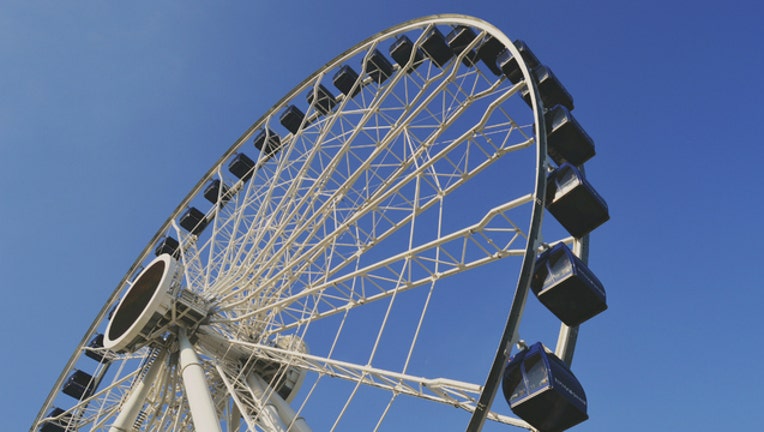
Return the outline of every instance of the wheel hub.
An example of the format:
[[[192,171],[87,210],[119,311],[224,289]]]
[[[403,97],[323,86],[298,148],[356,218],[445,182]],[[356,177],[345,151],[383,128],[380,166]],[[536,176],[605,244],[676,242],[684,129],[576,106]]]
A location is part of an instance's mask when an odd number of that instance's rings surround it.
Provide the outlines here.
[[[198,295],[181,287],[182,272],[180,264],[169,254],[162,254],[155,259],[136,277],[131,286],[125,293],[114,311],[104,335],[104,347],[116,352],[133,352],[164,336],[165,333],[178,326],[188,329],[194,329],[207,318],[209,307]]]

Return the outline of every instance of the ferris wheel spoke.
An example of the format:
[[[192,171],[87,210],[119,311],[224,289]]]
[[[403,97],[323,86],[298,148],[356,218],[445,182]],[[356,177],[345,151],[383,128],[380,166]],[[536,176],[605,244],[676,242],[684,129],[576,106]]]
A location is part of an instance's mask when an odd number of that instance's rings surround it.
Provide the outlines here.
[[[355,129],[355,131],[364,131],[363,124],[371,117],[375,118],[379,118],[379,116],[370,116],[369,113],[373,112],[374,105],[371,110],[367,111],[362,118],[359,125]],[[492,87],[487,90],[483,91],[482,94],[477,94],[472,96],[473,100],[478,100],[484,97],[496,88],[499,82],[495,82]],[[431,99],[437,94],[439,90],[443,91],[447,82],[446,80],[445,82],[441,83],[438,87],[429,97]],[[426,104],[422,104],[418,110],[420,111],[415,110],[410,116],[411,117],[418,115],[421,111],[425,109]],[[397,131],[392,129],[387,135],[389,137],[395,137],[400,131],[401,127],[399,126]],[[442,131],[448,124],[448,119],[449,118],[445,119],[445,124],[440,123],[436,123],[437,127]],[[470,105],[471,101],[470,99],[463,101],[463,110]],[[294,185],[300,184],[300,182],[297,178],[295,181],[290,181],[291,186],[293,189]],[[319,195],[307,193],[303,196],[310,197],[318,196]],[[450,118],[454,118],[458,116],[458,112],[456,113],[451,113]],[[303,212],[301,213],[297,212],[303,216],[307,214],[311,214],[311,212]],[[334,115],[341,118],[342,111]],[[321,167],[325,171],[332,166],[330,163],[329,167]],[[314,150],[321,147],[314,144]],[[377,106],[384,98],[380,98],[380,101],[377,102]],[[347,149],[347,145],[343,145],[343,149]],[[342,125],[343,123],[341,120],[337,122]],[[345,142],[353,141],[352,139],[344,141]],[[386,144],[383,140],[380,144]],[[331,200],[327,200],[324,202],[331,202]],[[455,71],[455,68],[452,72],[452,76]],[[271,196],[272,200],[276,197]],[[337,159],[335,156],[334,160],[336,161]],[[306,191],[311,193],[311,190]],[[274,200],[278,202],[280,200]],[[249,250],[255,250],[253,248]],[[259,208],[262,210],[262,207]],[[406,114],[405,112],[402,114]],[[378,128],[375,130],[379,130]],[[310,155],[311,153],[307,153]],[[342,190],[341,188],[338,190]],[[400,123],[403,124],[405,123]],[[319,213],[321,212],[316,212]]]
[[[298,214],[299,203],[295,205],[293,197],[295,189],[302,183],[298,174],[292,178],[288,175],[290,181],[283,182],[279,187],[286,187],[282,196],[272,194],[280,188],[268,187],[266,201],[276,203],[275,207],[269,209],[271,214],[283,214],[288,216]],[[332,126],[336,123],[342,126],[343,115],[332,115],[320,134],[313,147],[313,151],[305,153],[307,157],[302,169],[307,168],[315,153],[321,149],[319,143],[323,142],[332,130]],[[351,136],[347,137],[340,135],[340,151],[331,157],[327,166],[322,170],[334,171],[344,155],[348,150],[348,145],[363,128],[356,127],[351,130]],[[278,170],[268,177],[272,180],[278,178],[281,172],[287,172],[282,168],[295,162],[287,158],[281,158],[276,166]],[[362,126],[371,117],[374,109],[384,98],[380,98],[368,109],[358,121]],[[310,200],[317,196],[315,187],[323,185],[314,181],[301,196]],[[259,207],[259,216],[263,217],[263,207]],[[314,86],[314,92],[317,87],[319,79]],[[343,106],[347,102],[343,100]],[[333,141],[328,138],[328,142]]]
[[[529,195],[492,210],[478,223],[422,245],[336,277],[304,282],[304,287],[298,280],[293,283],[303,287],[290,296],[275,300],[266,307],[235,317],[233,321],[276,311],[278,312],[268,333],[279,333],[305,324],[310,321],[330,316],[343,311],[361,307],[372,302],[388,298],[397,293],[428,285],[433,282],[511,256],[521,257],[524,253],[525,235],[510,218],[509,212],[518,207],[529,204],[533,198]],[[522,244],[516,245],[519,240]]]
[[[111,424],[122,408],[125,400],[133,391],[141,377],[145,372],[145,367],[129,368],[137,361],[131,356],[117,356],[109,353],[109,362],[101,365],[108,370],[96,371],[99,383],[90,383],[94,388],[100,386],[100,390],[81,400],[58,418],[58,420],[65,419],[73,427],[81,428],[90,427],[95,430]],[[103,382],[110,378],[111,382]]]
[[[373,201],[366,208],[370,213],[364,216],[363,212],[356,212],[350,221],[358,220],[361,216],[367,219],[373,219],[377,222],[370,224],[374,229],[380,229],[382,221],[389,220],[389,229],[381,233],[373,232],[366,235],[362,241],[357,240],[348,245],[346,253],[338,255],[340,264],[335,266],[324,263],[316,258],[316,253],[306,260],[310,265],[298,267],[299,271],[292,271],[299,273],[331,275],[342,269],[341,264],[352,262],[353,257],[357,256],[358,252],[366,249],[372,245],[371,241],[377,242],[381,241],[394,232],[409,223],[414,216],[440,201],[437,193],[432,193],[433,197],[425,203],[409,203],[404,196],[398,205],[398,209],[405,209],[401,213],[406,216],[401,220],[397,221],[390,220],[386,210],[390,205],[380,210],[372,211],[372,209],[379,208],[384,199],[390,198],[399,187],[390,187],[390,192]],[[351,230],[349,226],[344,226],[342,230],[336,230],[331,235],[327,235],[312,249],[320,251],[329,249],[327,244],[336,245],[330,242]],[[460,180],[451,185],[445,192],[447,193],[458,187],[466,180],[484,168],[485,164],[476,167],[471,171],[459,175]],[[416,174],[423,172],[431,165],[425,164],[408,178],[415,178]],[[319,267],[314,273],[310,269],[311,265]],[[528,144],[521,143],[520,148]],[[510,151],[511,147],[507,147],[506,151]],[[316,246],[324,246],[322,249]],[[244,303],[241,300],[238,304]],[[407,177],[405,182],[409,181]],[[237,306],[233,304],[228,306]]]
[[[427,155],[424,150],[427,146],[422,146],[389,177],[393,179],[400,178],[396,183],[388,182],[386,188],[378,188],[375,193],[364,201],[364,206],[352,212],[343,221],[336,221],[326,216],[327,222],[334,226],[340,226],[330,235],[325,235],[302,256],[291,260],[291,263],[310,262],[338,237],[346,233],[349,227],[363,217],[371,215],[375,222],[367,225],[379,229],[379,222],[389,218],[396,208],[395,204],[391,205],[388,200],[398,200],[399,212],[404,216],[401,221],[391,223],[388,232],[369,235],[370,241],[375,242],[385,237],[407,223],[416,209],[422,211],[439,201],[439,194],[451,192],[506,153],[522,149],[532,144],[531,140],[516,143],[505,139],[498,143],[487,141],[482,145],[467,132],[434,155]],[[423,174],[430,172],[433,179],[429,202],[422,204],[413,203],[400,191],[408,184],[413,184]],[[449,159],[450,153],[460,148],[467,154],[474,153],[473,159],[463,162],[456,162]],[[438,191],[437,187],[441,180],[441,176],[449,183],[447,189]],[[307,239],[318,237],[318,228],[313,228]],[[490,111],[478,122],[477,127],[485,123],[490,115]],[[271,263],[262,267],[271,270],[275,267]],[[508,136],[515,128],[510,128],[504,132]],[[418,158],[425,159],[415,165],[414,161]],[[275,278],[283,276],[283,272],[275,274]],[[437,171],[441,169],[447,173],[441,175]],[[316,219],[321,213],[315,211]],[[228,295],[236,295],[235,292]]]
[[[271,432],[352,429],[382,430],[417,409],[434,413],[451,405],[463,420],[475,416],[531,430],[530,425],[512,416],[508,407],[492,407],[482,400],[483,356],[454,361],[461,353],[484,352],[491,334],[500,324],[503,300],[483,309],[466,307],[454,314],[454,306],[476,275],[500,281],[530,272],[540,239],[539,191],[543,190],[545,133],[537,85],[517,47],[488,23],[462,16],[437,16],[405,23],[358,44],[318,70],[254,123],[202,178],[162,226],[113,295],[89,331],[87,341],[97,332],[105,344],[82,343],[62,374],[48,399],[33,428],[66,424],[77,430],[183,431],[204,428]],[[79,355],[98,359],[98,367],[84,362],[80,377],[92,376],[97,385],[72,403],[66,390]],[[514,54],[523,75],[520,79],[494,64],[502,47]],[[506,287],[480,282],[481,296],[470,295],[470,303],[506,297]],[[465,334],[485,333],[486,337],[464,342],[464,350],[449,356],[454,324]],[[189,226],[189,216],[203,215],[202,225]],[[455,361],[470,363],[470,368],[454,368]],[[129,309],[146,299],[146,307]]]
[[[155,379],[160,373],[164,366],[163,361],[166,355],[166,350],[156,350],[149,356],[147,361],[142,368],[139,375],[135,377],[130,389],[126,394],[126,397],[121,401],[118,415],[110,427],[110,431],[115,432],[127,430],[131,429],[138,419],[139,415],[146,413],[143,411],[144,405],[149,399],[149,394],[153,388]]]
[[[288,429],[297,432],[311,432],[310,428],[302,417],[284,401],[280,395],[251,367],[241,367],[247,361],[243,361],[236,366],[219,364],[215,366],[225,389],[232,400],[238,414],[252,431],[259,429],[270,432],[284,432]],[[275,372],[274,380],[278,381],[281,372]]]
[[[275,347],[231,339],[230,343],[246,350],[250,350],[255,357],[264,358],[293,367],[309,371],[323,377],[346,380],[363,386],[376,388],[391,394],[413,397],[457,407],[472,413],[482,389],[480,385],[447,378],[427,378],[339,360],[303,353],[297,353]],[[515,418],[492,412],[487,417],[499,422],[530,429],[526,422]]]
[[[257,429],[258,419],[257,413],[261,412],[262,404],[252,393],[250,388],[246,384],[240,370],[232,371],[226,370],[224,365],[220,364],[216,364],[216,369],[221,380],[236,407],[238,412],[246,424],[249,430],[253,431]]]

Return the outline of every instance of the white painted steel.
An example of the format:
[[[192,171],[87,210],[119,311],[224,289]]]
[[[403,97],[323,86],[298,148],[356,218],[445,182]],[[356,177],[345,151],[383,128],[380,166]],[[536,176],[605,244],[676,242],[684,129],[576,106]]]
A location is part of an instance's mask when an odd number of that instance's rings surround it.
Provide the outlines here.
[[[181,329],[178,335],[179,349],[179,359],[180,373],[183,379],[186,397],[188,401],[189,409],[195,429],[199,431],[222,432],[220,422],[218,418],[215,404],[210,392],[203,366],[188,338],[185,330]]]
[[[272,394],[273,390],[268,388],[267,384],[262,381],[257,375],[252,374],[247,377],[247,383],[257,399],[262,401],[258,416],[258,421],[262,426],[264,430],[276,432],[283,432],[287,429],[279,414],[278,409],[272,399]]]
[[[343,53],[300,84],[254,123],[203,177],[153,237],[93,323],[42,408],[31,429],[39,429],[53,405],[64,405],[76,431],[138,424],[138,430],[186,431],[242,430],[295,431],[394,428],[412,412],[427,409],[425,424],[450,430],[482,428],[485,421],[501,429],[505,424],[530,429],[502,404],[493,404],[508,342],[518,339],[533,261],[540,242],[546,168],[546,145],[541,103],[526,65],[519,62],[524,79],[516,84],[493,74],[480,61],[471,64],[467,55],[483,37],[493,36],[519,58],[509,38],[487,22],[457,14],[417,19],[378,34]],[[112,305],[128,296],[136,274],[152,265],[152,248],[166,235],[177,239],[178,290],[162,283],[162,307],[151,304],[122,338],[108,339],[109,361],[95,366],[100,389],[88,399],[73,402],[62,398],[58,389],[80,358],[93,334],[109,330],[108,312]],[[427,59],[411,73],[397,65],[386,51],[397,37],[408,36],[420,49],[428,30],[450,31],[455,25],[470,27],[478,37],[441,69]],[[179,362],[158,370],[140,390],[130,388],[142,361],[156,348],[171,346],[177,337]],[[332,87],[333,74],[344,64],[352,65],[362,78],[352,85],[359,93],[347,98]],[[190,205],[204,210],[208,225],[198,236],[180,228],[179,218]],[[263,127],[280,132],[280,150],[270,155],[252,149],[251,140]],[[368,61],[378,48],[394,66],[392,74],[380,84],[368,76]],[[289,104],[296,104],[307,114],[297,134],[285,133],[278,118]],[[337,95],[335,107],[326,115],[304,101],[308,91],[316,95],[322,84]],[[227,172],[228,163],[237,152],[252,156],[256,168],[244,181]],[[229,188],[212,207],[198,197],[206,184],[216,178]],[[181,319],[179,303],[201,301],[193,320]],[[151,409],[138,415],[133,407],[123,412],[124,394],[131,407],[150,400]],[[162,327],[144,329],[158,310],[164,317]],[[530,89],[530,106],[521,100],[522,89]],[[165,254],[156,260],[176,261]]]
[[[256,374],[252,374],[248,377],[247,382],[260,399],[265,401],[264,409],[268,411],[268,415],[272,422],[278,421],[279,425],[285,429],[287,425],[291,431],[298,432],[313,432],[304,418],[297,415],[290,405],[276,393],[274,389],[270,388],[266,382],[261,377]],[[276,418],[271,417],[275,414]]]
[[[161,352],[151,360],[151,364],[147,365],[147,370],[141,379],[136,380],[121,407],[118,415],[114,422],[109,429],[110,432],[130,432],[132,431],[138,417],[146,402],[147,395],[154,385],[154,382],[160,369],[164,367],[164,363],[166,356],[166,350],[161,349]]]
[[[136,278],[122,298],[113,313],[113,317],[109,322],[104,333],[104,348],[115,351],[133,351],[132,346],[155,317],[166,315],[170,309],[173,301],[172,285],[177,272],[177,262],[168,255],[162,255],[150,262]],[[151,291],[150,297],[135,318],[136,313],[131,310],[136,307],[133,303],[141,303],[142,297],[146,297],[145,291]],[[161,276],[157,281],[152,280],[152,275],[157,269],[161,269]],[[125,325],[116,326],[127,320],[132,320],[132,324],[125,329]]]

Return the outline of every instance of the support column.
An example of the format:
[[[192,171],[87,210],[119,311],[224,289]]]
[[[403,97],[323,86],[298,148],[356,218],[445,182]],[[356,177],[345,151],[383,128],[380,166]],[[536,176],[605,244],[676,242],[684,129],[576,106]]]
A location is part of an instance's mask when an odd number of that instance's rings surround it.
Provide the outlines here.
[[[265,429],[275,432],[286,432],[286,427],[282,422],[277,408],[271,401],[272,397],[266,397],[268,389],[267,385],[260,377],[253,373],[247,377],[247,384],[257,400],[262,401],[262,409],[258,416],[258,420]],[[270,393],[276,393],[272,391]]]
[[[280,422],[287,426],[291,425],[290,431],[301,432],[313,432],[303,417],[297,417],[295,412],[289,404],[274,390],[270,389],[267,383],[258,375],[253,373],[248,376],[247,382],[253,392],[260,400],[264,400],[264,410],[270,419],[275,414]],[[266,400],[264,396],[269,393],[270,395]]]
[[[127,398],[121,406],[119,414],[110,428],[108,432],[129,432],[133,430],[133,426],[145,402],[146,397],[153,384],[159,370],[162,366],[165,358],[167,350],[163,348],[146,367],[148,368],[142,378],[139,378],[132,388]]]
[[[222,432],[221,426],[217,415],[212,397],[210,393],[202,365],[188,338],[184,329],[180,329],[178,336],[180,348],[179,364],[184,385],[186,397],[187,397],[195,430],[207,432]]]

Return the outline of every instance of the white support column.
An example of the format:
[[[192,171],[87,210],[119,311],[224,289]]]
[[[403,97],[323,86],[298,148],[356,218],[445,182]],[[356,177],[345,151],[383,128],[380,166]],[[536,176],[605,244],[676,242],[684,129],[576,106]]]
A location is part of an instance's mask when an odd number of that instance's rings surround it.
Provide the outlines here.
[[[154,359],[149,366],[143,378],[134,384],[127,398],[120,408],[119,414],[110,428],[108,432],[129,432],[133,430],[133,426],[145,402],[146,397],[153,384],[158,372],[163,365],[166,354],[166,349],[163,349]]]
[[[268,414],[269,418],[275,414],[282,424],[286,425],[291,425],[290,431],[299,432],[313,432],[303,417],[297,417],[295,412],[289,404],[275,391],[269,388],[268,384],[258,375],[253,373],[248,376],[247,382],[253,392],[259,399],[263,400],[265,394],[270,393],[270,395],[264,403],[264,409]]]
[[[260,377],[255,374],[250,374],[247,378],[247,384],[257,400],[262,401],[262,411],[258,415],[258,421],[264,428],[270,432],[285,432],[286,428],[282,422],[276,406],[271,401],[271,397],[266,397],[268,389],[267,385]]]
[[[216,411],[212,397],[210,393],[203,368],[200,361],[189,340],[184,329],[180,329],[178,336],[180,351],[179,362],[186,395],[188,401],[195,430],[207,432],[222,432],[221,426]]]

